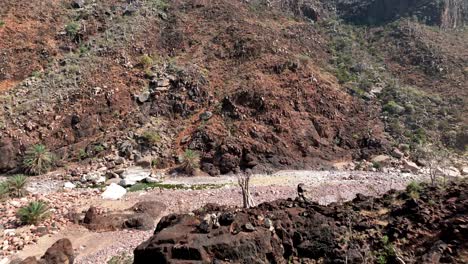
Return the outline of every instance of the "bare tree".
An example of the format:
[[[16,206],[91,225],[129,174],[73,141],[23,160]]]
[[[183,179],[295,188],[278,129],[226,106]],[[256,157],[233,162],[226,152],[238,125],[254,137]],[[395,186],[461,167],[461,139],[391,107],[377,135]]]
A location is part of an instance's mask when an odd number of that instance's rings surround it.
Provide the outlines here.
[[[432,187],[437,185],[437,179],[439,176],[443,176],[445,181],[445,173],[446,167],[449,162],[449,157],[448,152],[441,147],[436,146],[432,145],[427,145],[418,149],[418,150],[416,155],[420,158],[424,160],[428,169],[428,172],[431,182]]]
[[[243,173],[238,174],[237,179],[238,177],[238,183],[241,188],[242,192],[243,202],[243,207],[246,208],[250,208],[255,206],[255,203],[250,193],[249,188],[249,184],[252,173],[248,170]]]

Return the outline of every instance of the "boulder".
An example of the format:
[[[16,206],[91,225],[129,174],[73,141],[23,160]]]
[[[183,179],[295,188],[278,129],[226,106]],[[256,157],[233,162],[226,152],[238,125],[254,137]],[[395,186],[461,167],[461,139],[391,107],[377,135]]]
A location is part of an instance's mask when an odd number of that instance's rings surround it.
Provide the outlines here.
[[[400,159],[404,157],[404,153],[397,148],[395,148],[394,150],[393,148],[392,155],[394,157]]]
[[[468,175],[468,166],[463,166],[460,171],[461,171],[461,173],[463,176]]]
[[[130,186],[135,184],[138,182],[140,182],[146,178],[151,176],[151,169],[138,166],[133,166],[135,167],[130,167],[126,169],[127,170],[123,172],[122,177],[123,178],[120,184],[123,186]]]
[[[139,94],[137,98],[140,103],[143,103],[149,100],[150,96],[151,95],[149,91],[145,91],[143,92],[140,94]]]
[[[418,165],[415,163],[411,161],[405,160],[403,160],[403,166],[402,171],[404,172],[408,172],[415,173],[419,172],[420,169]]]
[[[116,184],[117,183],[111,183],[110,185],[106,187],[105,191],[103,192],[101,196],[103,199],[112,200],[118,200],[120,199],[126,194],[127,190],[121,186]]]
[[[166,208],[163,204],[156,201],[147,201],[143,202],[140,202],[125,210],[120,210],[111,212],[101,213],[94,207],[90,207],[86,213],[82,224],[89,229],[95,231],[112,231],[124,229],[128,229],[149,230],[154,228],[154,222]]]
[[[71,241],[67,238],[63,238],[54,243],[46,252],[42,257],[41,260],[43,260],[48,264],[73,264],[74,260],[74,253]]]
[[[25,259],[18,263],[23,264],[73,264],[75,259],[74,252],[71,241],[66,238],[64,238],[57,241],[49,248],[47,250],[40,260],[38,260],[32,256]]]
[[[444,168],[439,167],[437,168],[437,172],[442,175],[452,177],[457,177],[461,176],[461,172],[456,168],[452,166],[447,166],[449,167],[442,167]]]
[[[390,163],[391,159],[391,157],[387,155],[380,155],[373,157],[372,160],[373,163],[377,163],[382,165],[386,165],[386,164]]]
[[[11,140],[5,138],[1,138],[3,139],[0,139],[0,172],[3,172],[11,170],[17,167],[18,165],[17,161],[16,160],[16,155],[18,151],[14,146]]]
[[[85,5],[85,0],[74,0],[71,2],[71,6],[74,8],[83,8]]]

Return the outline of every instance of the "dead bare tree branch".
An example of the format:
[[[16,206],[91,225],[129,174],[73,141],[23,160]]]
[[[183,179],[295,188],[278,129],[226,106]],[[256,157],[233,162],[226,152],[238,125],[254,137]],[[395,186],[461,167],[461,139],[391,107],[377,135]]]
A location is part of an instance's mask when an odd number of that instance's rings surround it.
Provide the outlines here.
[[[250,171],[245,171],[247,172],[241,173],[237,176],[238,180],[238,183],[241,188],[243,200],[243,207],[246,208],[250,208],[255,206],[255,203],[252,196],[251,196],[249,188],[249,184],[251,176],[252,175]]]

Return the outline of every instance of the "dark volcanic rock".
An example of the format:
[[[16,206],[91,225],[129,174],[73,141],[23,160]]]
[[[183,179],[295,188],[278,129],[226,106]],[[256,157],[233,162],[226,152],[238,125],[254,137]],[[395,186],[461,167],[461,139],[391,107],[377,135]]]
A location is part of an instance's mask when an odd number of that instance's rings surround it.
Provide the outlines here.
[[[451,183],[446,190],[425,187],[416,200],[404,192],[398,193],[392,191],[381,198],[360,196],[352,202],[322,206],[299,199],[280,200],[249,209],[237,209],[210,204],[190,215],[170,215],[162,218],[151,238],[137,247],[134,252],[135,264],[148,263],[292,263],[316,263],[320,261],[329,263],[365,263],[366,252],[371,252],[390,263],[397,263],[397,257],[394,252],[399,252],[398,257],[406,263],[461,263],[467,248],[466,228],[468,203],[467,195],[468,183]],[[433,202],[450,200],[450,204],[438,204]],[[212,228],[212,221],[219,221],[219,226]],[[415,243],[414,238],[418,239],[422,243]]]
[[[45,253],[39,261],[34,257],[29,257],[23,260],[20,264],[73,264],[75,258],[73,248],[71,243],[69,239],[64,238],[55,242]]]
[[[16,156],[18,152],[18,149],[14,147],[12,141],[6,138],[0,138],[0,172],[3,172],[8,171],[14,169],[18,165],[16,160]]]
[[[417,17],[419,20],[431,25],[437,25],[446,28],[460,28],[468,23],[468,2],[463,0],[444,0],[440,1],[434,0],[376,0],[372,1],[364,0],[338,0],[337,8],[339,12],[346,20],[359,23],[374,24],[380,24],[394,20],[403,17]]]
[[[88,228],[88,229],[96,231],[108,231],[124,229],[130,229],[149,230],[154,227],[154,220],[158,218],[160,214],[164,211],[165,207],[164,205],[156,201],[144,201],[136,204],[132,207],[126,210],[107,213],[99,213],[97,208],[91,206],[86,213],[82,224]]]

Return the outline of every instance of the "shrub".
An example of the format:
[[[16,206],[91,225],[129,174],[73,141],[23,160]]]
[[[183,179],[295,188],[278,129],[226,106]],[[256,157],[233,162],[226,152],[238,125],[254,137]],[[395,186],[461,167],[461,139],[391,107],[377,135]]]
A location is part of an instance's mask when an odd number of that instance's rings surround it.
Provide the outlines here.
[[[43,174],[48,172],[51,168],[53,164],[53,156],[44,145],[38,144],[31,147],[25,154],[23,161],[23,165],[25,170],[28,174],[35,175]]]
[[[1,182],[0,185],[0,199],[5,198],[7,195],[8,197],[9,191],[10,191],[9,186],[7,182]]]
[[[148,130],[144,132],[142,136],[143,140],[148,144],[152,146],[160,142],[161,138],[158,132],[154,131]]]
[[[23,197],[26,193],[25,187],[28,181],[27,177],[23,175],[14,175],[8,180],[7,185],[8,188],[11,196],[18,197]]]
[[[193,174],[194,171],[199,167],[200,159],[199,154],[193,150],[187,149],[179,159],[181,163],[181,168],[188,174]]]
[[[140,61],[139,63],[143,68],[143,69],[147,70],[148,69],[152,66],[154,62],[152,58],[148,55],[146,54],[140,57]]]
[[[417,182],[413,181],[406,187],[406,191],[411,197],[416,198],[420,197],[419,196],[419,194],[422,189],[422,186]]]
[[[0,28],[4,26],[5,24],[5,22],[1,20],[0,21]]]
[[[87,153],[84,149],[80,149],[78,152],[78,157],[80,160],[84,160],[84,159],[88,158],[88,154]]]
[[[383,110],[389,113],[393,114],[397,114],[401,113],[405,111],[405,108],[399,105],[394,101],[392,101],[394,100],[390,101],[386,104],[384,105]]]
[[[77,23],[73,21],[70,21],[65,27],[66,34],[72,38],[75,38],[78,33],[80,29],[80,25]]]
[[[167,0],[151,0],[150,3],[153,8],[159,11],[167,11],[167,10],[169,7],[169,2],[168,4]]]
[[[40,201],[34,201],[23,207],[18,210],[18,215],[23,224],[37,224],[45,219],[49,217],[50,214],[47,206],[44,202]]]
[[[133,257],[128,255],[125,253],[123,253],[123,254],[115,256],[113,256],[109,261],[108,259],[107,264],[132,264],[133,262]]]

